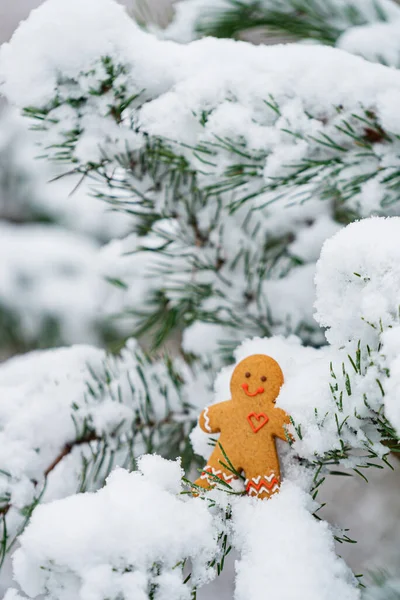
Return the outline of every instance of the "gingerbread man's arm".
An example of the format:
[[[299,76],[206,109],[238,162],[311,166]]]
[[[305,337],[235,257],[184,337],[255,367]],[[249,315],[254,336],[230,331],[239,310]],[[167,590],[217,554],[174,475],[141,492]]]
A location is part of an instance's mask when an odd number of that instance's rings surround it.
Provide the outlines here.
[[[208,406],[204,409],[201,414],[199,418],[199,424],[201,429],[205,432],[210,434],[213,433],[219,433],[221,430],[221,419],[222,415],[225,411],[229,401]]]
[[[274,408],[274,412],[279,410],[278,414],[275,413],[278,418],[276,421],[276,424],[273,431],[273,435],[287,442],[288,438],[294,442],[294,437],[288,432],[287,427],[291,422],[289,416],[286,412],[279,408]]]

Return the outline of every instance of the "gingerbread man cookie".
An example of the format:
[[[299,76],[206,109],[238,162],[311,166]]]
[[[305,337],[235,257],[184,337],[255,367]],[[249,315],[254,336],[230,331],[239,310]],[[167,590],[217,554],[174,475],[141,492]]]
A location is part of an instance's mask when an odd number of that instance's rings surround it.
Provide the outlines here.
[[[276,436],[288,442],[288,436],[284,427],[290,423],[289,416],[274,405],[284,380],[280,365],[273,359],[265,355],[253,355],[240,362],[235,368],[230,383],[231,399],[208,407],[200,415],[199,422],[201,429],[208,434],[220,433],[219,441],[200,477],[195,484],[207,489],[216,485],[216,476],[229,484],[237,476],[225,466],[227,462],[222,452],[221,445],[236,472],[244,472],[246,479],[245,484],[247,493],[262,498],[268,498],[280,489],[280,467],[275,441]]]

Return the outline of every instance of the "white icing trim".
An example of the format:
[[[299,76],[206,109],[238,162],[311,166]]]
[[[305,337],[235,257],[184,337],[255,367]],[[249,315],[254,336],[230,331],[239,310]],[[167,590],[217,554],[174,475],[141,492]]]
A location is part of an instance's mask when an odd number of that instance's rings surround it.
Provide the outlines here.
[[[264,486],[263,486],[258,490],[251,488],[248,490],[248,494],[251,495],[258,495],[263,492],[264,492],[268,495],[272,495],[275,491],[279,489],[279,485],[278,484],[274,484],[276,485],[271,489],[268,489]]]
[[[200,478],[201,479],[208,479],[211,470],[211,474],[218,477],[222,474],[222,476],[226,482],[228,482],[234,478],[235,478],[235,474],[227,475],[221,470],[218,470],[213,467],[207,466],[204,470]]]
[[[206,430],[210,433],[212,433],[212,430],[210,424],[210,419],[208,415],[209,407],[206,407],[204,410],[204,425]]]

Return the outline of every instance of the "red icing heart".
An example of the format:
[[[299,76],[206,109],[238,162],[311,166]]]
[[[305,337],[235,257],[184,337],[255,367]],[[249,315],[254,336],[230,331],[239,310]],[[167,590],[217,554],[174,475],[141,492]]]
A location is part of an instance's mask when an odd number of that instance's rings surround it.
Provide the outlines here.
[[[256,433],[265,425],[266,425],[269,420],[269,418],[265,413],[261,413],[257,414],[254,411],[247,416],[247,419],[254,433]],[[254,419],[258,422],[256,423],[253,422],[252,419]]]

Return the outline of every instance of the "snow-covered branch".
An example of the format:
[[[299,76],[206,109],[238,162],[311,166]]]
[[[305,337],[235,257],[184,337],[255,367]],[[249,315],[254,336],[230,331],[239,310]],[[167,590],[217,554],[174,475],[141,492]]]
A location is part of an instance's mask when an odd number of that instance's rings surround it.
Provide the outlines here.
[[[347,226],[324,245],[317,270],[317,316],[328,329],[329,347],[318,349],[303,347],[298,337],[248,340],[235,353],[236,361],[257,352],[273,356],[281,365],[286,379],[277,403],[292,415],[294,443],[280,453],[285,473],[279,495],[264,502],[241,495],[239,487],[236,494],[227,493],[223,486],[194,499],[187,492],[179,499],[181,468],[150,455],[139,461],[139,473],[131,475],[122,471],[114,473],[101,493],[73,497],[34,509],[31,525],[20,538],[21,549],[16,552],[14,564],[17,581],[31,598],[42,592],[59,599],[62,589],[101,594],[110,589],[129,599],[128,585],[139,586],[144,598],[161,598],[175,590],[179,598],[189,597],[192,589],[201,586],[221,571],[221,561],[232,545],[241,555],[237,568],[237,596],[257,600],[267,582],[285,598],[295,599],[299,589],[315,598],[359,598],[357,583],[342,561],[334,556],[333,539],[350,540],[346,534],[314,519],[313,514],[320,509],[315,499],[325,478],[339,469],[353,469],[358,475],[387,462],[388,442],[397,450],[398,411],[394,393],[398,389],[396,364],[399,356],[398,264],[399,218],[373,218]],[[102,352],[90,352],[97,362],[87,387],[89,394],[73,404],[77,446],[105,437],[116,456],[111,464],[125,466],[142,450],[163,452],[162,425],[170,425],[166,435],[170,438],[174,426],[167,417],[174,413],[174,422],[190,424],[192,413],[179,397],[154,384],[166,376],[163,365],[148,365],[145,379],[153,383],[149,388],[142,378],[143,357],[127,352],[104,368]],[[80,491],[95,489],[111,469],[101,470],[92,446],[92,465],[83,469],[85,485]],[[198,405],[207,403],[206,390],[200,398],[201,380],[192,380],[184,370],[175,383],[186,377],[185,392],[189,398],[196,389]],[[216,402],[227,398],[232,367],[223,370],[216,383]],[[205,455],[211,450],[206,436],[195,429],[191,436],[195,452]],[[192,537],[185,512],[200,511],[194,520],[205,519],[201,536]],[[59,436],[50,469],[59,459],[77,450]],[[72,428],[70,406],[64,401],[53,409],[66,427]],[[21,369],[19,359],[4,367],[3,377],[10,382]],[[49,471],[49,461],[41,458],[48,448],[36,455],[46,468],[36,467],[41,473]],[[54,483],[52,499],[69,493]],[[299,556],[296,540],[307,540],[307,547]],[[52,353],[36,357],[38,368],[45,357],[47,368]],[[289,564],[296,581],[282,577]],[[378,232],[379,243],[370,246],[371,231]],[[149,435],[141,437],[140,415]],[[130,437],[135,426],[135,451]],[[168,554],[159,548],[168,541]],[[22,489],[20,481],[11,492]],[[15,447],[15,460],[22,453]],[[139,534],[139,524],[148,535]],[[114,532],[124,531],[124,539]],[[265,581],[259,579],[265,568]],[[80,448],[75,458],[82,459]],[[63,439],[71,439],[71,431]]]
[[[104,351],[87,346],[33,353],[7,361],[0,369],[0,383],[2,391],[0,471],[2,532],[1,564],[14,547],[16,538],[24,528],[38,503],[71,494],[101,487],[105,479],[114,467],[120,465],[132,470],[137,456],[146,452],[157,451],[165,455],[182,456],[185,468],[189,467],[193,459],[187,437],[197,413],[196,402],[204,403],[200,381],[196,382],[197,394],[194,398],[191,389],[196,381],[188,368],[180,360],[173,365],[169,360],[153,362],[146,358],[132,341],[118,358],[106,357]]]
[[[396,157],[399,151],[397,108],[400,91],[400,73],[329,48],[319,48],[317,63],[313,46],[255,47],[226,40],[200,40],[185,47],[156,39],[140,30],[112,0],[102,0],[102,7],[50,0],[24,23],[1,53],[5,93],[31,116],[42,130],[43,143],[52,157],[69,163],[76,172],[94,178],[93,186],[99,197],[131,215],[135,234],[121,244],[120,252],[135,254],[120,267],[114,259],[107,278],[119,284],[110,312],[128,312],[134,335],[151,332],[156,346],[164,343],[177,329],[184,330],[183,349],[209,361],[218,349],[228,356],[243,336],[297,333],[307,342],[322,343],[322,336],[312,317],[311,304],[315,263],[324,240],[349,221],[375,213],[390,214],[397,210],[399,175]],[[35,35],[40,26],[42,40],[28,56],[23,50]],[[22,88],[20,73],[27,73]],[[205,344],[198,344],[200,332]]]
[[[210,35],[221,38],[243,38],[273,43],[288,41],[305,40],[339,47],[372,61],[396,67],[400,66],[398,33],[399,35],[400,11],[396,0],[213,0],[182,0],[176,4],[174,18],[167,28],[158,34],[163,37],[185,43],[206,35]]]

